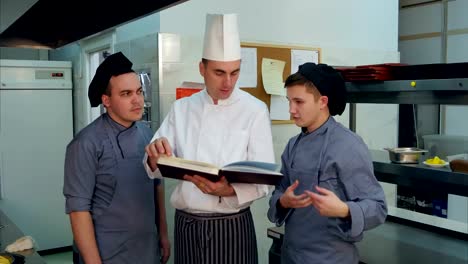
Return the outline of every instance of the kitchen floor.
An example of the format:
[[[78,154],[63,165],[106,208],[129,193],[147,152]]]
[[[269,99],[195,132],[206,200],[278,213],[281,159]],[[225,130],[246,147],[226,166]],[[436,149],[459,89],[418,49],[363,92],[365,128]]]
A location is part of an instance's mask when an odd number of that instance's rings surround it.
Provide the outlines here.
[[[73,264],[73,260],[72,253],[70,250],[70,252],[66,252],[54,254],[43,256],[42,257],[47,264]]]

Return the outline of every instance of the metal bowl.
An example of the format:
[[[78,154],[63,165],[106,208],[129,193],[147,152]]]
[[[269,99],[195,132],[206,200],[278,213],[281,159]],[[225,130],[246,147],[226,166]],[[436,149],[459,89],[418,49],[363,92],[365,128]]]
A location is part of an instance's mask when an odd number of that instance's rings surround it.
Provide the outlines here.
[[[413,147],[408,147],[406,148],[402,147],[400,148],[385,148],[389,153],[389,157],[391,161],[391,162],[398,163],[412,164],[419,163],[419,160],[422,154],[427,152],[429,151]]]

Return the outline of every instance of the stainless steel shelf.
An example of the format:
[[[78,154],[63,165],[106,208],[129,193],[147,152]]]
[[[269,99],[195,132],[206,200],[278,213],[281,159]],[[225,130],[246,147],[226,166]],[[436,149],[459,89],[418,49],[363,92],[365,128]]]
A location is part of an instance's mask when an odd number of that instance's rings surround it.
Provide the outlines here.
[[[461,105],[468,104],[468,78],[461,78],[457,79],[441,79],[419,80],[406,80],[384,81],[354,82],[347,82],[346,85],[348,93],[347,98],[347,102],[352,103],[365,103],[400,104],[456,104]]]
[[[375,177],[380,181],[397,184],[398,185],[416,188],[419,190],[425,190],[431,192],[437,191],[438,192],[443,191],[449,193],[468,197],[468,174],[453,172],[448,167],[444,168],[431,168],[421,164],[412,164],[410,165],[396,164],[388,162],[373,161]]]

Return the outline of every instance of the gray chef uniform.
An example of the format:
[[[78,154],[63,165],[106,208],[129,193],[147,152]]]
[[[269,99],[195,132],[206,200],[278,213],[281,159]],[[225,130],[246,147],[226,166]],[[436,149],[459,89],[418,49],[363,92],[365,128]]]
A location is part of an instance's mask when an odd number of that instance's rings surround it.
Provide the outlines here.
[[[152,132],[150,128],[137,121],[127,128],[112,120],[108,114],[103,114],[80,132],[67,147],[66,153],[64,187],[63,192],[66,198],[66,213],[81,211],[89,211],[92,217],[98,249],[103,263],[119,264],[124,263],[159,263],[159,251],[155,212],[155,186],[160,181],[148,179],[142,161],[144,154],[144,149],[152,137]],[[112,61],[114,69],[107,68],[107,72],[120,74],[128,68],[128,64],[119,66],[124,57],[119,56]],[[100,104],[100,92],[89,95],[92,105]],[[78,263],[83,263],[83,259],[79,256]],[[111,77],[102,78],[108,81]],[[103,73],[96,72],[96,76]]]
[[[285,234],[282,247],[281,263],[288,264],[294,263],[298,264],[317,263],[325,264],[358,263],[359,259],[358,251],[354,243],[362,239],[364,231],[372,228],[384,222],[387,212],[384,191],[374,176],[372,161],[367,147],[361,138],[337,122],[330,116],[322,126],[311,132],[304,128],[300,134],[290,139],[282,155],[282,171],[284,178],[272,194],[268,216],[270,220],[279,226],[285,223]],[[350,214],[350,219],[321,216],[314,206],[294,209],[286,209],[279,206],[278,200],[292,183],[299,179],[299,185],[294,193],[300,194],[306,190],[315,191],[314,186],[318,185],[331,191],[349,206]],[[331,106],[329,112],[333,115],[343,113],[345,101],[341,100],[340,106]],[[337,102],[331,93],[317,87],[322,95],[328,95],[331,103]]]

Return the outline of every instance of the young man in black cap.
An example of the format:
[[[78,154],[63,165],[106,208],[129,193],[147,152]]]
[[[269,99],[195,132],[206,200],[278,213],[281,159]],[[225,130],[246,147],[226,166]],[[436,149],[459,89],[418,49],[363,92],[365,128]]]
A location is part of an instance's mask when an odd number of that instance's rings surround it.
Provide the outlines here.
[[[168,261],[170,253],[164,203],[164,192],[159,180],[152,180],[148,178],[141,160],[143,159],[145,146],[152,137],[152,130],[138,121],[142,118],[144,99],[141,84],[136,73],[132,69],[132,63],[120,52],[108,57],[98,68],[89,88],[88,96],[92,107],[98,106],[102,103],[107,111],[80,132],[67,147],[65,164],[64,193],[66,200],[66,213],[70,215],[71,224],[74,237],[74,245],[77,252],[74,257],[74,263],[107,263],[111,264],[136,263],[150,264]],[[157,192],[158,213],[155,209],[155,192]],[[159,226],[159,240],[157,226]]]
[[[282,155],[282,173],[286,176],[276,188],[270,200],[269,219],[279,226],[285,223],[285,234],[282,249],[281,261],[285,264],[328,263],[338,264],[343,263],[358,263],[359,256],[354,242],[362,240],[364,231],[376,227],[384,222],[387,214],[384,192],[373,173],[372,161],[367,147],[361,138],[335,121],[332,116],[342,114],[346,105],[346,93],[345,84],[340,74],[328,65],[322,64],[306,63],[300,67],[298,72],[288,77],[285,84],[290,105],[289,110],[296,125],[302,128],[302,133],[290,139]]]

